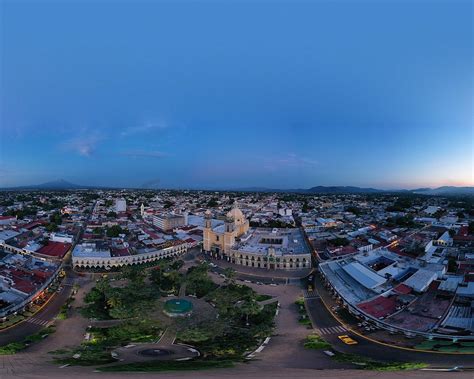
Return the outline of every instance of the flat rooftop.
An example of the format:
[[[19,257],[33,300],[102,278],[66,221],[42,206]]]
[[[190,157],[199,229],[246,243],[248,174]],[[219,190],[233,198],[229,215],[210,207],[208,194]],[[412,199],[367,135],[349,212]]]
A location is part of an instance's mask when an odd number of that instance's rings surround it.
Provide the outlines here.
[[[274,248],[277,256],[295,254],[293,255],[310,254],[310,250],[300,229],[296,228],[251,228],[246,234],[240,237],[240,241],[232,249],[248,253],[261,254],[267,254],[268,250],[270,247]]]

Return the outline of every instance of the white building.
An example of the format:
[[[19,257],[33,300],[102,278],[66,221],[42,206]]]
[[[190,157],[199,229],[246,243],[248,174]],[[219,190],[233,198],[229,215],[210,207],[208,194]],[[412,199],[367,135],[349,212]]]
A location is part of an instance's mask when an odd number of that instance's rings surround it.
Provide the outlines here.
[[[119,267],[147,263],[159,260],[165,258],[169,258],[187,253],[188,245],[184,242],[180,242],[160,249],[150,248],[144,250],[137,254],[121,256],[113,256],[109,249],[98,249],[95,243],[84,243],[75,247],[72,254],[72,262],[74,268],[89,269],[103,269],[108,270],[114,267]]]
[[[126,201],[126,200],[122,198],[120,199],[116,199],[115,202],[115,210],[117,213],[121,212],[125,212],[127,208]]]
[[[61,233],[51,233],[50,236],[50,241],[56,242],[67,243],[73,243],[74,237],[70,235]]]

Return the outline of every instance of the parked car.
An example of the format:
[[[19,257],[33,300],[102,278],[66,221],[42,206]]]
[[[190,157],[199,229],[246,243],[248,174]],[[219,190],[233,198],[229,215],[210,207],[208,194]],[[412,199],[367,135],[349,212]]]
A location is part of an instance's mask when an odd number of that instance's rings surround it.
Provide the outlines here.
[[[347,335],[341,335],[337,337],[343,342],[348,345],[355,345],[359,343]]]

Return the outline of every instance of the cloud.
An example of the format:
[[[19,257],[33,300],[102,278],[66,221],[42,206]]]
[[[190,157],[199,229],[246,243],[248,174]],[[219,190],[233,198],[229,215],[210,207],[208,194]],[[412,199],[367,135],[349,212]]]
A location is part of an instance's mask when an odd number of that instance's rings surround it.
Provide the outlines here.
[[[147,158],[164,158],[168,156],[168,154],[160,151],[134,150],[125,150],[127,151],[123,151],[119,154],[126,156],[128,156],[136,158],[140,157]]]
[[[90,157],[95,151],[99,142],[104,138],[95,133],[92,134],[82,135],[71,139],[65,142],[60,145],[61,149],[67,151],[73,151],[82,156],[86,157]]]
[[[313,159],[295,154],[296,153],[287,153],[280,157],[267,158],[263,160],[264,164],[264,168],[271,171],[276,171],[283,168],[313,168],[319,165],[319,162]]]
[[[126,128],[121,131],[120,136],[125,137],[133,135],[142,133],[146,133],[155,130],[162,130],[168,128],[169,126],[170,125],[163,121],[159,121],[161,122],[148,122],[141,125],[138,125]]]

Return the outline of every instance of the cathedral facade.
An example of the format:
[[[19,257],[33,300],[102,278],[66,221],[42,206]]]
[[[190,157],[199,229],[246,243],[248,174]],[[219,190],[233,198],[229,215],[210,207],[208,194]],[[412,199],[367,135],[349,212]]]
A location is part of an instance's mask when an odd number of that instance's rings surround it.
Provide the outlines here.
[[[210,211],[206,211],[203,235],[203,250],[216,256],[229,256],[231,249],[236,244],[236,239],[245,234],[249,229],[249,222],[245,217],[241,210],[235,205],[234,208],[227,213],[224,223],[213,227],[212,222],[212,215]]]

